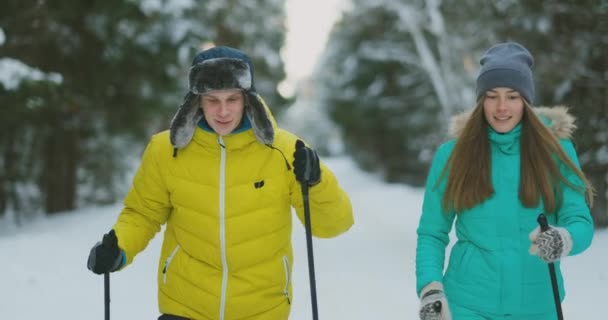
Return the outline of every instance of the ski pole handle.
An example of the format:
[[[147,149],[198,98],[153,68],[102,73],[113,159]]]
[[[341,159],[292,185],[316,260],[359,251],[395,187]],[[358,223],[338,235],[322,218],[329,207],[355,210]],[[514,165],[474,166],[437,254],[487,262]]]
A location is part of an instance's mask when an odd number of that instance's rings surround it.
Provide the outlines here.
[[[440,301],[435,301],[432,306],[435,313],[441,313],[442,307],[442,302]]]
[[[305,161],[304,171],[302,184],[308,184],[311,178],[312,170],[312,163],[311,165],[312,160],[312,156],[310,152],[306,148],[305,144],[300,140],[298,140],[296,144],[296,150],[303,150],[304,153],[306,158]]]
[[[537,221],[539,224],[541,231],[542,232],[547,231],[549,228],[546,216],[542,213],[538,215]]]

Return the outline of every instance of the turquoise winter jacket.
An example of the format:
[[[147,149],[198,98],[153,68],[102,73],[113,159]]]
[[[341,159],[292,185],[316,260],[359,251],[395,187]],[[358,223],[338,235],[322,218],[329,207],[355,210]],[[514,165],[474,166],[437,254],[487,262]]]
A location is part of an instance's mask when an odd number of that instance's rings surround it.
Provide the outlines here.
[[[417,290],[418,294],[429,282],[436,281],[443,283],[448,302],[483,312],[496,314],[529,315],[555,311],[553,293],[547,263],[527,252],[530,246],[529,234],[537,225],[537,215],[543,212],[542,200],[537,208],[525,208],[519,200],[520,163],[519,142],[521,127],[519,125],[506,134],[498,134],[490,128],[489,135],[491,145],[492,181],[495,191],[494,195],[482,203],[457,215],[452,212],[446,213],[441,206],[447,178],[440,182],[438,188],[434,188],[455,144],[455,140],[447,141],[437,150],[428,176],[421,217],[417,231],[418,235],[416,262]],[[556,214],[548,215],[549,224],[566,228],[572,236],[573,246],[570,255],[579,254],[591,245],[594,229],[592,219],[583,193],[563,185],[563,201]],[[573,117],[568,115],[565,108],[535,108],[537,112],[560,139],[561,145],[576,165],[580,166],[573,145],[569,139],[573,126]],[[457,240],[451,250],[448,266],[444,274],[444,260],[450,232],[454,221]],[[576,185],[582,185],[582,181],[567,167],[563,166],[562,172],[568,180]],[[560,294],[563,300],[565,294],[560,264],[555,262]],[[466,115],[456,119],[461,123],[466,120]]]

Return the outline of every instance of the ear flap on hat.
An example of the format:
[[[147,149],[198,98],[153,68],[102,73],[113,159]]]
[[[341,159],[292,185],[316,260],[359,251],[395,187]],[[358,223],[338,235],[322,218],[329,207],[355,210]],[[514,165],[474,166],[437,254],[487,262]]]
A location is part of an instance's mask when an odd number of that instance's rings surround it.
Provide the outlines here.
[[[246,115],[249,119],[257,140],[262,143],[268,145],[273,143],[274,137],[274,129],[271,121],[266,111],[266,107],[261,98],[254,92],[249,92],[245,91],[245,96],[247,100],[247,106],[245,109]]]
[[[203,116],[202,110],[200,108],[200,96],[192,93],[193,92],[189,92],[184,96],[184,101],[171,121],[170,130],[170,141],[175,148],[183,148],[191,141],[199,121],[200,121]]]

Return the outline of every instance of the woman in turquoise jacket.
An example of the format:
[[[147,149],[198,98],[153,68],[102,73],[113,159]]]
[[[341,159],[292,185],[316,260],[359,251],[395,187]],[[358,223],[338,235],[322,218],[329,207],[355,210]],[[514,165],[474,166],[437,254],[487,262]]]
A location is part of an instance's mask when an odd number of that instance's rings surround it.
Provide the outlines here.
[[[445,143],[437,150],[428,176],[422,212],[418,228],[416,260],[417,292],[421,298],[420,319],[465,320],[490,319],[535,320],[556,319],[556,310],[547,263],[554,261],[561,300],[565,295],[559,260],[563,257],[580,253],[591,245],[594,229],[589,209],[594,191],[582,172],[570,137],[574,127],[573,120],[564,107],[550,108],[532,108],[534,85],[531,69],[533,58],[527,49],[516,43],[501,43],[490,48],[483,56],[476,88],[478,103],[472,111],[455,117],[452,126],[453,139]],[[445,252],[454,221],[457,240],[451,249],[448,266],[444,273]],[[539,231],[537,220],[539,213],[547,214],[550,229],[544,232]]]

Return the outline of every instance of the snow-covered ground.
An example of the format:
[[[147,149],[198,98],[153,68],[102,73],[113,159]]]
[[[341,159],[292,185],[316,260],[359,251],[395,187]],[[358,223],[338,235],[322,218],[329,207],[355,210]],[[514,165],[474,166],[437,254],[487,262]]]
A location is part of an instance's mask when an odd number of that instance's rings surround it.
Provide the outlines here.
[[[320,318],[333,320],[380,319],[416,319],[418,303],[415,293],[415,232],[420,212],[423,190],[400,185],[385,184],[375,177],[362,173],[348,158],[335,158],[326,160],[351,198],[354,206],[356,225],[347,233],[335,239],[314,241],[319,311]],[[111,226],[122,206],[118,205],[94,207],[39,220],[22,228],[16,235],[0,237],[0,269],[2,277],[0,284],[0,319],[20,320],[59,319],[103,319],[103,277],[92,274],[86,268],[86,260],[91,247]],[[608,230],[597,231],[592,247],[580,256],[568,258],[563,263],[568,295],[563,306],[565,319],[598,319],[608,286],[608,256],[605,251],[608,246]],[[128,269],[111,275],[111,319],[156,319],[158,315],[156,297],[156,268],[162,235],[158,235]],[[291,320],[311,319],[310,298],[304,229],[294,218],[294,247],[296,258],[293,277],[294,297]]]

